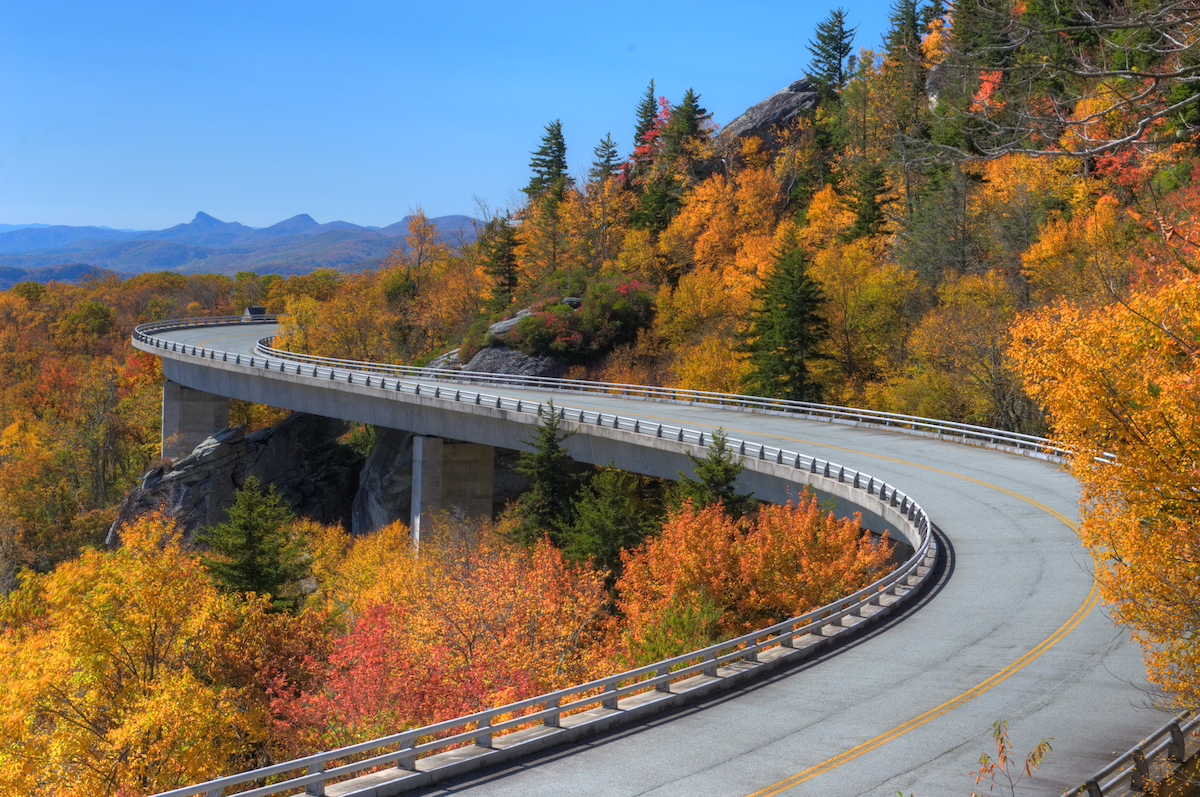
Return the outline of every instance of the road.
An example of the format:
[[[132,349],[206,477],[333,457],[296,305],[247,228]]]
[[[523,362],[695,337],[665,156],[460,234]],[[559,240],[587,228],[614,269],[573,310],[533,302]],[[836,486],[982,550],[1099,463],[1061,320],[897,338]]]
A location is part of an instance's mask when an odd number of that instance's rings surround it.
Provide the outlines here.
[[[1078,486],[1068,473],[1039,460],[898,433],[748,413],[705,405],[659,404],[618,397],[493,388],[504,395],[626,415],[701,429],[725,428],[730,435],[803,452],[878,475],[914,497],[932,516],[946,553],[936,587],[915,607],[850,645],[723,696],[591,740],[439,786],[423,793],[465,795],[757,795],[966,795],[972,790],[980,753],[995,753],[991,723],[1006,719],[1017,752],[1022,755],[1043,738],[1052,738],[1053,750],[1035,776],[1036,793],[1058,793],[1077,784],[1166,720],[1152,708],[1139,649],[1106,617],[1093,584],[1090,559],[1077,538]],[[178,342],[250,353],[255,338],[270,332],[208,328],[156,334]]]

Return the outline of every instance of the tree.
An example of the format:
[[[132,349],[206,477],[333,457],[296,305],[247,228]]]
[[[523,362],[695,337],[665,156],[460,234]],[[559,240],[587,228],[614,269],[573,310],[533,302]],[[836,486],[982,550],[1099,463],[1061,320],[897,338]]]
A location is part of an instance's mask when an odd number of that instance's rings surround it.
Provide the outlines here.
[[[828,333],[821,309],[823,299],[819,285],[808,275],[808,259],[793,234],[789,234],[776,250],[772,270],[766,281],[754,292],[749,327],[744,335],[740,351],[747,354],[751,369],[745,380],[746,388],[754,395],[800,401],[819,401],[821,388],[810,379],[806,361],[816,354],[818,344]]]
[[[571,458],[561,443],[573,433],[560,431],[562,416],[551,400],[546,406],[539,405],[538,414],[540,425],[532,437],[526,441],[532,450],[522,452],[516,471],[530,479],[530,489],[521,497],[518,507],[519,524],[510,534],[515,540],[529,546],[548,534],[556,542],[561,540],[561,529],[572,525],[574,517],[573,486],[568,470]]]
[[[637,120],[635,125],[634,146],[635,151],[646,143],[645,136],[655,125],[658,109],[654,80],[651,79],[641,101],[637,104],[636,113]]]
[[[542,145],[532,153],[530,165],[533,174],[527,186],[522,190],[531,198],[536,198],[549,191],[556,197],[561,199],[561,194],[570,181],[566,159],[566,148],[561,121],[557,119],[545,126],[546,133],[542,138]]]
[[[1164,690],[1167,702],[1179,708],[1200,704],[1200,498],[1196,490],[1200,472],[1200,280],[1192,273],[1160,287],[1144,287],[1106,305],[1078,306],[1062,301],[1021,319],[1012,330],[1010,351],[1024,378],[1027,391],[1047,408],[1055,440],[1073,450],[1069,470],[1081,483],[1081,538],[1093,554],[1097,581],[1113,615],[1143,647],[1149,680]]]
[[[671,107],[669,120],[662,133],[664,154],[668,161],[674,161],[685,156],[687,144],[694,139],[702,139],[707,137],[708,131],[707,125],[711,116],[706,110],[699,105],[699,96],[690,87],[679,104]]]
[[[594,160],[588,174],[590,180],[594,182],[606,182],[617,174],[619,159],[616,142],[612,140],[610,131],[605,136],[594,149]]]
[[[847,56],[851,54],[853,39],[857,28],[845,28],[846,12],[840,7],[830,12],[826,19],[817,25],[814,39],[809,41],[807,48],[814,58],[809,67],[809,76],[820,94],[822,102],[838,101],[846,78],[844,67]]]
[[[492,312],[505,312],[512,303],[519,283],[520,274],[517,257],[518,238],[516,229],[508,216],[496,216],[487,222],[480,243],[486,250],[486,255],[483,265],[484,272],[494,280],[487,305]]]
[[[621,574],[622,565],[621,552],[639,546],[658,526],[658,514],[642,494],[645,490],[645,478],[609,467],[596,474],[581,490],[574,507],[575,521],[564,533],[564,552],[575,561],[591,560],[593,567],[599,571],[607,571],[610,586]]]
[[[1038,0],[1022,6],[1023,14],[981,3],[956,3],[953,27],[955,45],[941,67],[947,88],[938,95],[939,114],[962,134],[963,143],[940,141],[941,154],[956,157],[992,157],[1008,152],[1074,155],[1089,169],[1093,161],[1125,150],[1142,151],[1189,138],[1199,112],[1200,40],[1190,33],[1198,18],[1192,0],[1126,4],[1075,0],[1057,4]]]
[[[706,457],[702,459],[688,453],[693,466],[694,479],[680,472],[677,495],[681,504],[690,503],[698,509],[720,502],[725,513],[735,519],[741,518],[758,504],[752,497],[753,493],[743,495],[736,490],[734,484],[737,477],[743,469],[740,456],[735,462],[734,454],[727,444],[727,435],[721,427],[713,432]]]
[[[197,540],[208,547],[210,554],[201,558],[203,563],[228,592],[270,595],[273,608],[278,611],[295,611],[300,604],[299,581],[309,574],[309,565],[297,540],[292,538],[290,526],[293,516],[273,484],[264,494],[256,477],[250,475],[235,493],[235,502],[228,510],[229,521],[215,526],[197,535]]]

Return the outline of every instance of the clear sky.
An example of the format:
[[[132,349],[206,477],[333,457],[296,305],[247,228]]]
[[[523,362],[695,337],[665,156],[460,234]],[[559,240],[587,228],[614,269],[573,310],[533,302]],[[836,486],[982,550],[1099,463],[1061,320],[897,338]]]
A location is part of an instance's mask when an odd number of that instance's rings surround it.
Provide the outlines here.
[[[0,224],[42,223],[156,230],[191,220],[197,211],[260,228],[304,212],[318,220],[385,226],[420,205],[429,216],[476,213],[476,196],[495,209],[510,206],[528,179],[529,152],[538,147],[546,123],[561,118],[573,174],[586,172],[595,145],[610,130],[625,156],[631,150],[635,107],[652,77],[658,93],[677,103],[690,86],[722,126],[752,105],[803,76],[811,58],[804,45],[837,2],[784,3],[743,2],[411,2],[381,3],[233,2],[0,0]],[[850,25],[858,25],[855,47],[878,47],[892,4],[886,0],[842,0]]]

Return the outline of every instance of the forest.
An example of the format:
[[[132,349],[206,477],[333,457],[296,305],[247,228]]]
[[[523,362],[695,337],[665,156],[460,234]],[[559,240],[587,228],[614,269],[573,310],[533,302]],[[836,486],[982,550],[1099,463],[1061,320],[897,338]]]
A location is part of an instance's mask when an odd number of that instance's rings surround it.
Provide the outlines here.
[[[292,514],[269,485],[245,484],[224,523],[183,539],[169,515],[148,514],[123,530],[121,548],[103,546],[123,497],[159,458],[162,366],[128,343],[135,325],[164,318],[230,314],[256,304],[281,315],[280,348],[358,360],[421,364],[458,347],[460,363],[495,345],[557,358],[569,377],[731,392],[878,409],[1048,436],[1076,452],[1068,465],[1083,488],[1081,535],[1110,611],[1143,646],[1149,677],[1171,707],[1200,703],[1200,491],[1200,149],[1200,11],[1194,2],[989,2],[958,4],[896,0],[879,47],[857,48],[849,14],[837,9],[811,31],[808,79],[818,104],[762,136],[725,136],[692,89],[679,99],[656,96],[653,80],[631,103],[628,138],[597,141],[586,175],[567,172],[567,125],[552,119],[530,153],[530,179],[515,207],[478,210],[470,243],[448,244],[419,209],[409,220],[407,237],[380,268],[352,275],[322,268],[304,275],[100,275],[75,284],[21,282],[0,294],[0,781],[12,793],[137,796],[467,713],[734,636],[855,589],[886,567],[891,546],[803,497],[790,506],[759,505],[731,490],[738,463],[719,441],[678,485],[605,469],[564,471],[561,433],[549,417],[520,464],[533,487],[497,519],[440,518],[416,557],[402,525],[358,537]],[[261,429],[285,415],[274,408],[234,403],[233,422]],[[503,337],[488,326],[529,310]]]

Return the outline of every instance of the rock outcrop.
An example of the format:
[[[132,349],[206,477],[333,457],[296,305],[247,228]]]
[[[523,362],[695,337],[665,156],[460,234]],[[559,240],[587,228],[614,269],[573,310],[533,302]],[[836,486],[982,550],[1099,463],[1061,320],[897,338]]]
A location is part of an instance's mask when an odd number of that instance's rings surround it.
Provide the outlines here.
[[[502,346],[491,346],[481,350],[463,367],[463,371],[470,371],[539,377],[564,377],[569,367],[565,363],[551,356],[531,356],[519,351]]]
[[[398,520],[409,521],[411,513],[413,432],[377,427],[375,441],[359,476],[359,486],[353,501],[350,528],[354,535],[372,532]]]
[[[753,136],[759,137],[769,149],[775,146],[774,130],[783,127],[802,113],[816,108],[819,98],[818,93],[807,78],[802,78],[753,106],[723,128],[718,135],[718,145],[731,145],[738,140]]]
[[[212,434],[187,457],[155,467],[143,476],[141,485],[128,493],[106,540],[110,546],[119,546],[121,525],[149,511],[166,510],[179,520],[185,533],[190,535],[201,528],[227,520],[226,507],[232,504],[234,491],[252,474],[264,485],[273,484],[297,514],[325,523],[348,522],[363,460],[337,441],[348,429],[347,422],[298,412],[276,426],[246,435],[239,426]]]

